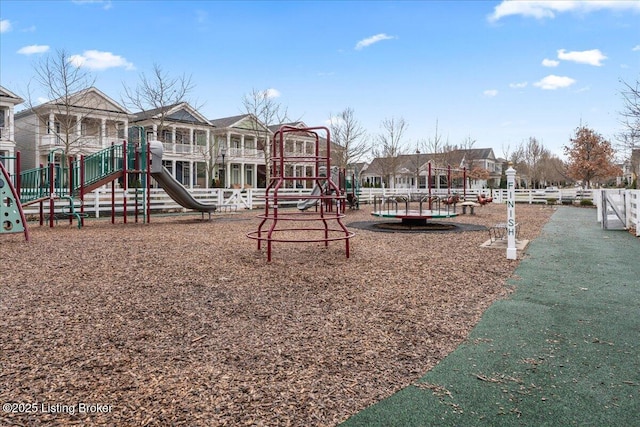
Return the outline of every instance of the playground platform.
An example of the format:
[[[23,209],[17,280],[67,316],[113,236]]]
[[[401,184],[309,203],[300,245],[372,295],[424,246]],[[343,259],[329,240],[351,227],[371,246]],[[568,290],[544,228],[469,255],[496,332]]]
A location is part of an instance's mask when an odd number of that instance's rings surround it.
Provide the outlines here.
[[[538,238],[530,243],[509,284],[516,290],[509,298],[495,303],[487,310],[467,340],[418,381],[386,399],[353,416],[342,425],[346,427],[361,426],[624,426],[638,425],[640,417],[640,264],[640,240],[626,231],[603,230],[598,223],[595,210],[560,206]]]

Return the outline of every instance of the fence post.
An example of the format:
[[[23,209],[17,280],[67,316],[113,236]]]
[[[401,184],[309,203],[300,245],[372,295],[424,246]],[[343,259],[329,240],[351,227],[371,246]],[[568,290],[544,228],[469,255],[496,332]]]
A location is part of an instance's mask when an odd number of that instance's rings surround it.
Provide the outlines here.
[[[516,238],[515,196],[515,179],[516,171],[510,164],[506,172],[507,178],[507,235],[508,239],[507,244],[506,258],[512,260],[517,259]]]

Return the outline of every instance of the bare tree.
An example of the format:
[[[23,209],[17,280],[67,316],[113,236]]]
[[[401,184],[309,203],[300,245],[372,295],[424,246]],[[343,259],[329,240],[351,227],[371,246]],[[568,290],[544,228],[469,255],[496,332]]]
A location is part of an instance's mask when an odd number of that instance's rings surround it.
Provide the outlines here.
[[[52,54],[48,55],[34,65],[35,76],[34,80],[47,99],[46,108],[39,108],[33,101],[31,82],[27,88],[27,104],[38,120],[46,128],[47,133],[54,136],[56,145],[62,149],[65,159],[79,151],[87,141],[79,130],[82,122],[96,107],[93,97],[89,96],[88,91],[95,83],[95,77],[85,69],[74,64],[66,50],[59,50]]]
[[[535,188],[544,184],[544,167],[545,161],[549,159],[550,155],[549,151],[535,137],[531,137],[526,141],[521,142],[511,156],[511,160],[519,174],[526,175],[528,188]]]
[[[182,102],[189,102],[192,107],[197,110],[199,107],[192,104],[188,99],[189,94],[196,88],[192,81],[191,76],[183,75],[176,77],[171,76],[165,72],[159,64],[154,64],[151,76],[147,76],[144,72],[139,75],[139,82],[135,88],[131,88],[123,85],[124,94],[122,98],[122,103],[125,107],[143,112],[153,110],[157,110],[157,114],[150,118],[153,124],[156,125],[157,138],[162,140],[164,131],[166,126],[167,114],[171,107]]]
[[[257,148],[263,150],[266,168],[265,175],[267,185],[270,181],[271,177],[270,159],[271,155],[270,138],[269,133],[264,129],[271,126],[289,122],[287,109],[277,102],[271,90],[258,90],[254,88],[251,92],[243,97],[242,103],[245,113],[250,115],[257,120],[252,121],[252,128],[251,130],[259,144]]]
[[[349,166],[361,160],[371,149],[370,145],[366,142],[366,132],[359,122],[355,117],[353,108],[347,108],[336,116],[330,115],[330,126],[331,138],[334,143],[341,147],[333,158],[336,162],[336,166],[345,169]]]
[[[373,152],[375,157],[381,158],[380,164],[382,176],[390,178],[391,188],[395,187],[395,180],[398,169],[402,161],[399,156],[405,153],[405,149],[403,143],[403,136],[408,126],[403,117],[397,118],[393,117],[391,118],[385,118],[381,123],[381,127],[382,131],[377,135],[377,145]]]
[[[426,142],[426,148],[429,153],[437,154],[442,152],[444,147],[444,143],[442,139],[442,135],[439,134],[438,125],[438,120],[436,119],[435,129],[435,133],[433,138],[429,137]]]
[[[640,175],[640,81],[636,80],[635,85],[622,81],[624,88],[621,93],[623,99],[624,109],[621,113],[622,119],[621,121],[624,127],[624,131],[619,134],[616,138],[619,142],[619,150],[625,157],[624,161],[628,161],[632,171],[636,176]]]
[[[623,99],[624,109],[621,113],[622,117],[622,123],[625,128],[626,142],[631,144],[633,146],[640,143],[640,81],[636,80],[635,85],[630,84],[622,81],[624,88],[621,93]]]

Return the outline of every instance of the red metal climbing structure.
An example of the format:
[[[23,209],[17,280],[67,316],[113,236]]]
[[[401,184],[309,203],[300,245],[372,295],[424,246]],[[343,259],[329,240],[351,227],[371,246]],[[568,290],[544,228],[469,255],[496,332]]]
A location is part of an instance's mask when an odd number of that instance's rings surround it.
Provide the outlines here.
[[[349,258],[349,239],[355,235],[345,227],[342,221],[344,214],[345,195],[331,177],[331,146],[329,129],[324,127],[300,128],[289,126],[283,126],[275,133],[271,146],[271,178],[265,193],[265,212],[257,217],[262,219],[257,230],[246,234],[249,238],[257,240],[258,249],[262,249],[262,243],[267,242],[267,258],[270,263],[273,242],[299,243],[318,242],[327,246],[332,241],[345,241],[345,257]],[[303,136],[314,141],[314,149],[312,154],[291,153],[286,150],[287,136]],[[286,188],[292,188],[301,181],[314,184],[314,191],[302,201],[300,195],[282,192]],[[294,171],[301,166],[308,166],[304,169],[313,171],[309,175],[297,176]],[[283,205],[294,204],[297,200],[299,208],[282,210]],[[323,140],[320,133],[327,135]]]

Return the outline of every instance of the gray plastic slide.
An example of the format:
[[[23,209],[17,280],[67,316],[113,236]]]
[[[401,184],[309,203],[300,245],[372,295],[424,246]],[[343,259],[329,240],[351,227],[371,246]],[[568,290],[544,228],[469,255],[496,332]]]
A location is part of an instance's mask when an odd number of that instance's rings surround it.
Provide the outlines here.
[[[307,199],[301,200],[297,205],[298,209],[303,211],[307,209],[316,205],[319,199],[315,198],[309,198]],[[311,196],[316,197],[320,195],[322,191],[321,187],[316,184],[312,191]]]
[[[162,164],[163,147],[161,142],[157,141],[149,141],[151,156],[151,175],[172,199],[182,206],[186,208],[202,212],[213,212],[217,209],[217,205],[209,205],[201,203],[194,198],[182,184],[178,182]]]
[[[163,167],[161,172],[152,173],[151,175],[160,185],[171,198],[183,207],[202,212],[212,212],[217,209],[217,205],[209,205],[201,203],[195,199],[193,197],[182,184],[177,181],[166,168]]]

